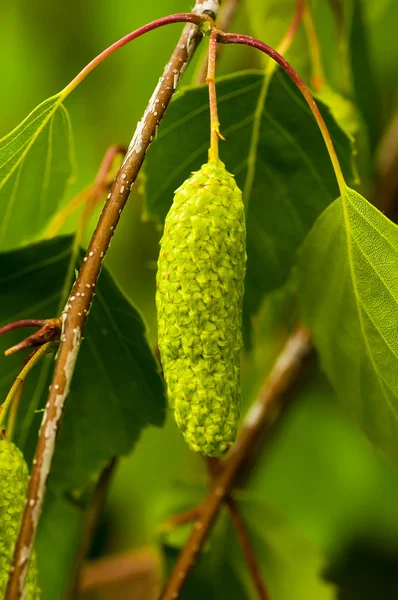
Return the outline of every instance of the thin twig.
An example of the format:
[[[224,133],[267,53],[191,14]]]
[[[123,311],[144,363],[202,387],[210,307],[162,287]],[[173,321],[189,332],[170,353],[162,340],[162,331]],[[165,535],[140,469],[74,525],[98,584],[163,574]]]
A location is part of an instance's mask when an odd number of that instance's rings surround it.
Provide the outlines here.
[[[82,592],[100,590],[105,586],[109,587],[116,584],[120,584],[121,581],[131,581],[152,575],[157,578],[160,570],[159,559],[152,548],[145,548],[131,552],[126,552],[88,562],[84,567],[80,590]]]
[[[45,325],[47,321],[46,320],[32,319],[23,319],[18,321],[10,323],[0,328],[0,336],[18,328],[37,327],[41,327]]]
[[[171,530],[180,526],[188,523],[194,521],[199,518],[202,507],[198,506],[184,512],[169,516],[161,525],[159,530],[163,532]]]
[[[303,365],[311,350],[310,333],[300,326],[288,340],[256,402],[252,406],[244,422],[237,441],[223,462],[223,468],[214,480],[212,488],[202,506],[201,517],[196,522],[192,532],[181,553],[164,589],[161,600],[175,600],[178,596],[213,525],[222,504],[229,494],[252,447],[263,432],[265,428],[271,430],[276,418],[275,414],[287,397],[286,393],[294,384],[302,370]]]
[[[235,501],[230,493],[225,497],[224,502],[228,509],[231,515],[233,525],[236,531],[238,541],[241,546],[249,571],[251,575],[260,600],[269,600],[266,590],[252,545],[244,523],[243,518]],[[206,457],[205,460],[206,466],[212,482],[218,477],[223,468],[222,459]],[[202,507],[198,507],[199,513]]]
[[[58,317],[43,321],[44,325],[37,331],[24,339],[20,342],[6,350],[4,355],[9,356],[18,352],[39,346],[41,346],[49,342],[55,342],[59,340],[61,329],[61,319]]]
[[[224,0],[221,7],[220,14],[218,20],[218,28],[224,31],[228,31],[230,27],[234,17],[239,4],[240,0]],[[201,59],[199,67],[194,78],[195,84],[199,85],[206,81],[208,60],[208,51],[205,51],[202,59]],[[218,51],[218,59],[220,53]]]
[[[261,573],[246,527],[235,500],[230,495],[226,498],[225,502],[229,509],[238,539],[241,546],[251,575],[256,589],[259,600],[269,600],[269,595],[268,595],[263,582]]]
[[[102,264],[121,214],[140,169],[149,146],[156,134],[157,129],[185,69],[202,37],[201,33],[195,25],[190,24],[185,26],[183,33],[171,58],[152,96],[142,119],[138,125],[125,158],[115,179],[111,192],[102,212],[79,273],[63,313],[63,328],[60,345],[49,396],[43,419],[28,486],[27,497],[20,530],[16,543],[12,567],[4,600],[20,600],[23,596],[25,579],[42,507],[46,485],[60,425],[65,401],[68,395],[83,332]],[[217,0],[197,0],[194,13],[204,16],[209,14],[214,17],[219,4]]]
[[[84,529],[80,539],[79,546],[75,554],[74,566],[70,578],[70,585],[68,595],[72,600],[78,597],[78,593],[82,586],[84,562],[90,550],[91,543],[100,518],[102,514],[109,489],[117,464],[117,459],[113,458],[110,462],[103,470],[99,479],[93,496],[93,500],[87,512],[84,525]]]

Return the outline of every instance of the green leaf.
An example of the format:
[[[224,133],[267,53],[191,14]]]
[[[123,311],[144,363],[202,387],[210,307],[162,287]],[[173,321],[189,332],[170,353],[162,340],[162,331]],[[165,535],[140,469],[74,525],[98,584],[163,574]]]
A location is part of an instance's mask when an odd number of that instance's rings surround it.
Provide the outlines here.
[[[300,253],[300,268],[302,303],[304,317],[312,332],[326,372],[342,402],[358,420],[368,437],[394,461],[398,463],[398,378],[397,374],[398,340],[396,335],[398,323],[397,311],[398,287],[396,268],[398,257],[398,228],[354,190],[348,189],[344,198],[336,200],[321,216],[310,233]]]
[[[246,317],[256,311],[264,294],[279,286],[285,281],[294,260],[294,254],[318,215],[338,195],[336,181],[321,135],[306,103],[285,74],[278,71],[271,81],[267,92],[263,73],[247,72],[219,79],[217,86],[221,126],[227,141],[221,145],[221,157],[229,171],[234,174],[248,204],[247,223],[248,270],[245,287],[245,309]],[[208,92],[206,86],[185,91],[177,97],[170,107],[156,141],[148,153],[146,190],[148,213],[162,223],[172,202],[174,190],[207,159],[208,139]],[[349,181],[353,178],[351,145],[348,137],[338,126],[324,105],[319,103],[336,146],[343,169]]]
[[[19,246],[37,235],[57,208],[72,174],[71,127],[68,115],[62,103],[62,93],[49,98],[36,107],[25,120],[7,135],[0,140],[0,204],[2,215],[0,226],[0,249],[4,250]]]
[[[144,324],[139,314],[116,285],[108,271],[104,269],[101,275],[86,329],[56,448],[37,540],[40,574],[44,598],[62,598],[79,541],[85,511],[100,470],[114,456],[128,453],[144,428],[149,424],[161,425],[164,419],[165,403],[163,387],[154,358],[147,343]],[[22,318],[45,318],[60,314],[64,305],[81,258],[76,250],[73,236],[68,236],[39,243],[17,250],[0,254],[0,324]],[[23,449],[28,460],[32,459],[43,411],[35,413],[35,409],[42,408],[47,400],[53,357],[47,357],[40,367],[31,372],[26,382],[18,415],[15,441]],[[0,381],[0,394],[4,398],[21,365],[22,356],[16,355],[3,359]],[[0,349],[4,350],[23,337],[23,330],[17,330],[0,338]]]
[[[101,276],[89,318],[58,440],[50,480],[50,487],[70,490],[83,488],[89,480],[96,477],[103,466],[113,456],[128,453],[144,427],[149,424],[161,426],[164,418],[165,402],[163,387],[156,364],[147,342],[144,324],[139,314],[116,285],[108,271],[104,270]],[[74,238],[68,236],[29,246],[23,249],[0,254],[0,313],[2,324],[23,316],[45,318],[60,314],[71,286],[71,278],[80,261],[74,254]],[[16,443],[23,448],[28,458],[32,456],[42,415],[36,413],[32,427],[32,412],[44,405],[47,397],[49,368],[52,362],[50,358],[28,380],[29,385],[25,391],[19,414]],[[1,396],[5,396],[21,362],[21,356],[13,356],[10,360],[3,358],[2,374],[10,370],[0,381]],[[20,330],[0,339],[3,348],[22,338]]]

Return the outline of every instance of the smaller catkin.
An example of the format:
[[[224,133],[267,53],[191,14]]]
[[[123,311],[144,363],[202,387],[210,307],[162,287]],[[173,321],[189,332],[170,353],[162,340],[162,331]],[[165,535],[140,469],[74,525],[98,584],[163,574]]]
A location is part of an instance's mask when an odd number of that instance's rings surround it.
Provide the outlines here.
[[[4,598],[15,545],[25,501],[28,479],[28,467],[20,450],[12,443],[5,440],[0,440],[0,598]],[[40,590],[38,584],[38,576],[36,562],[36,557],[33,553],[29,567],[24,590],[24,600],[40,600]]]
[[[171,406],[177,423],[191,449],[209,456],[219,456],[229,448],[236,438],[240,406],[240,354],[242,346],[242,307],[246,258],[245,244],[246,238],[244,211],[241,192],[221,161],[206,163],[175,192],[174,200],[166,219],[158,263],[156,299],[157,303],[159,348]]]

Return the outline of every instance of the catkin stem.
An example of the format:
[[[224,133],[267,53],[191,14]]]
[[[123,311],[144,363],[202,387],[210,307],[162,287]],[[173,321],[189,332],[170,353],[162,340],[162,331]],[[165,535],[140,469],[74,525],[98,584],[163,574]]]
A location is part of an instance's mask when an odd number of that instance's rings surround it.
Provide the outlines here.
[[[219,124],[215,80],[216,55],[217,47],[217,32],[215,31],[211,34],[209,43],[208,64],[206,83],[208,84],[209,92],[210,118],[210,138],[209,161],[213,161],[217,162],[219,158],[218,147],[218,142],[219,138],[224,139],[221,135],[219,130],[220,122]]]

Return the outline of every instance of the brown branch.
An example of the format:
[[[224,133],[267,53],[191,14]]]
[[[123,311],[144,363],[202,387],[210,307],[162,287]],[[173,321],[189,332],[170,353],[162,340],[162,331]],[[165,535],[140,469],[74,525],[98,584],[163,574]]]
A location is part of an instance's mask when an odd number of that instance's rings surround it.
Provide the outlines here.
[[[110,462],[103,470],[100,476],[94,493],[92,502],[87,512],[85,520],[83,533],[81,536],[79,546],[77,549],[70,581],[68,596],[72,600],[78,597],[78,593],[82,586],[83,573],[82,573],[84,562],[90,550],[92,539],[103,511],[108,492],[117,463],[117,459],[113,458]]]
[[[85,592],[99,590],[105,586],[111,587],[123,581],[130,582],[142,578],[150,576],[154,577],[158,580],[159,572],[159,559],[152,548],[145,549],[126,552],[88,562],[84,568],[81,582],[80,591]]]
[[[224,502],[231,514],[232,522],[236,532],[238,541],[241,547],[259,599],[262,600],[270,600],[263,582],[261,574],[253,548],[244,523],[243,518],[235,501],[230,493],[225,497]],[[210,477],[213,482],[219,475],[224,467],[221,459],[206,457],[205,460],[206,466]],[[198,507],[199,512],[202,507]],[[234,484],[238,483],[235,480]],[[200,519],[200,511],[199,516]]]
[[[217,24],[220,29],[226,31],[228,30],[232,22],[239,4],[240,0],[225,0],[222,5],[220,13]],[[204,56],[201,62],[195,78],[195,83],[198,85],[203,83],[206,81],[207,73],[208,55],[208,51]],[[219,57],[221,48],[218,52],[218,59]]]
[[[67,398],[84,329],[102,264],[121,214],[140,169],[149,146],[156,134],[157,129],[183,73],[202,37],[201,33],[195,25],[190,24],[185,26],[183,33],[138,125],[125,158],[116,177],[92,238],[76,281],[63,313],[63,328],[60,345],[49,395],[43,419],[28,486],[27,497],[20,530],[15,547],[13,562],[4,600],[19,600],[23,595],[24,583],[33,546],[54,450],[63,412],[64,403]],[[197,0],[193,13],[214,17],[219,5],[218,0]]]
[[[41,327],[46,324],[46,320],[32,319],[21,319],[23,320],[16,321],[8,324],[0,328],[0,336],[18,328],[35,327]]]
[[[43,345],[49,342],[55,342],[59,340],[61,329],[61,319],[57,317],[43,321],[44,325],[36,332],[27,337],[20,342],[5,351],[5,355],[9,356],[17,352]]]
[[[287,393],[296,381],[302,370],[303,365],[311,350],[311,342],[309,332],[299,327],[288,340],[257,400],[250,409],[242,427],[237,441],[223,462],[223,467],[215,478],[210,492],[202,506],[201,517],[195,523],[193,530],[182,551],[162,593],[161,600],[175,600],[178,596],[213,525],[222,504],[229,494],[240,473],[241,469],[260,435],[266,430],[271,431],[281,405],[287,399]]]
[[[235,501],[231,496],[227,496],[225,502],[229,509],[234,526],[237,534],[238,540],[241,546],[251,575],[256,589],[259,600],[269,600],[269,595],[268,595],[263,582],[261,572],[249,537],[242,517]]]
[[[198,506],[184,512],[169,516],[161,525],[160,528],[161,531],[166,531],[171,530],[180,526],[196,520],[200,517],[201,508],[202,507]]]

